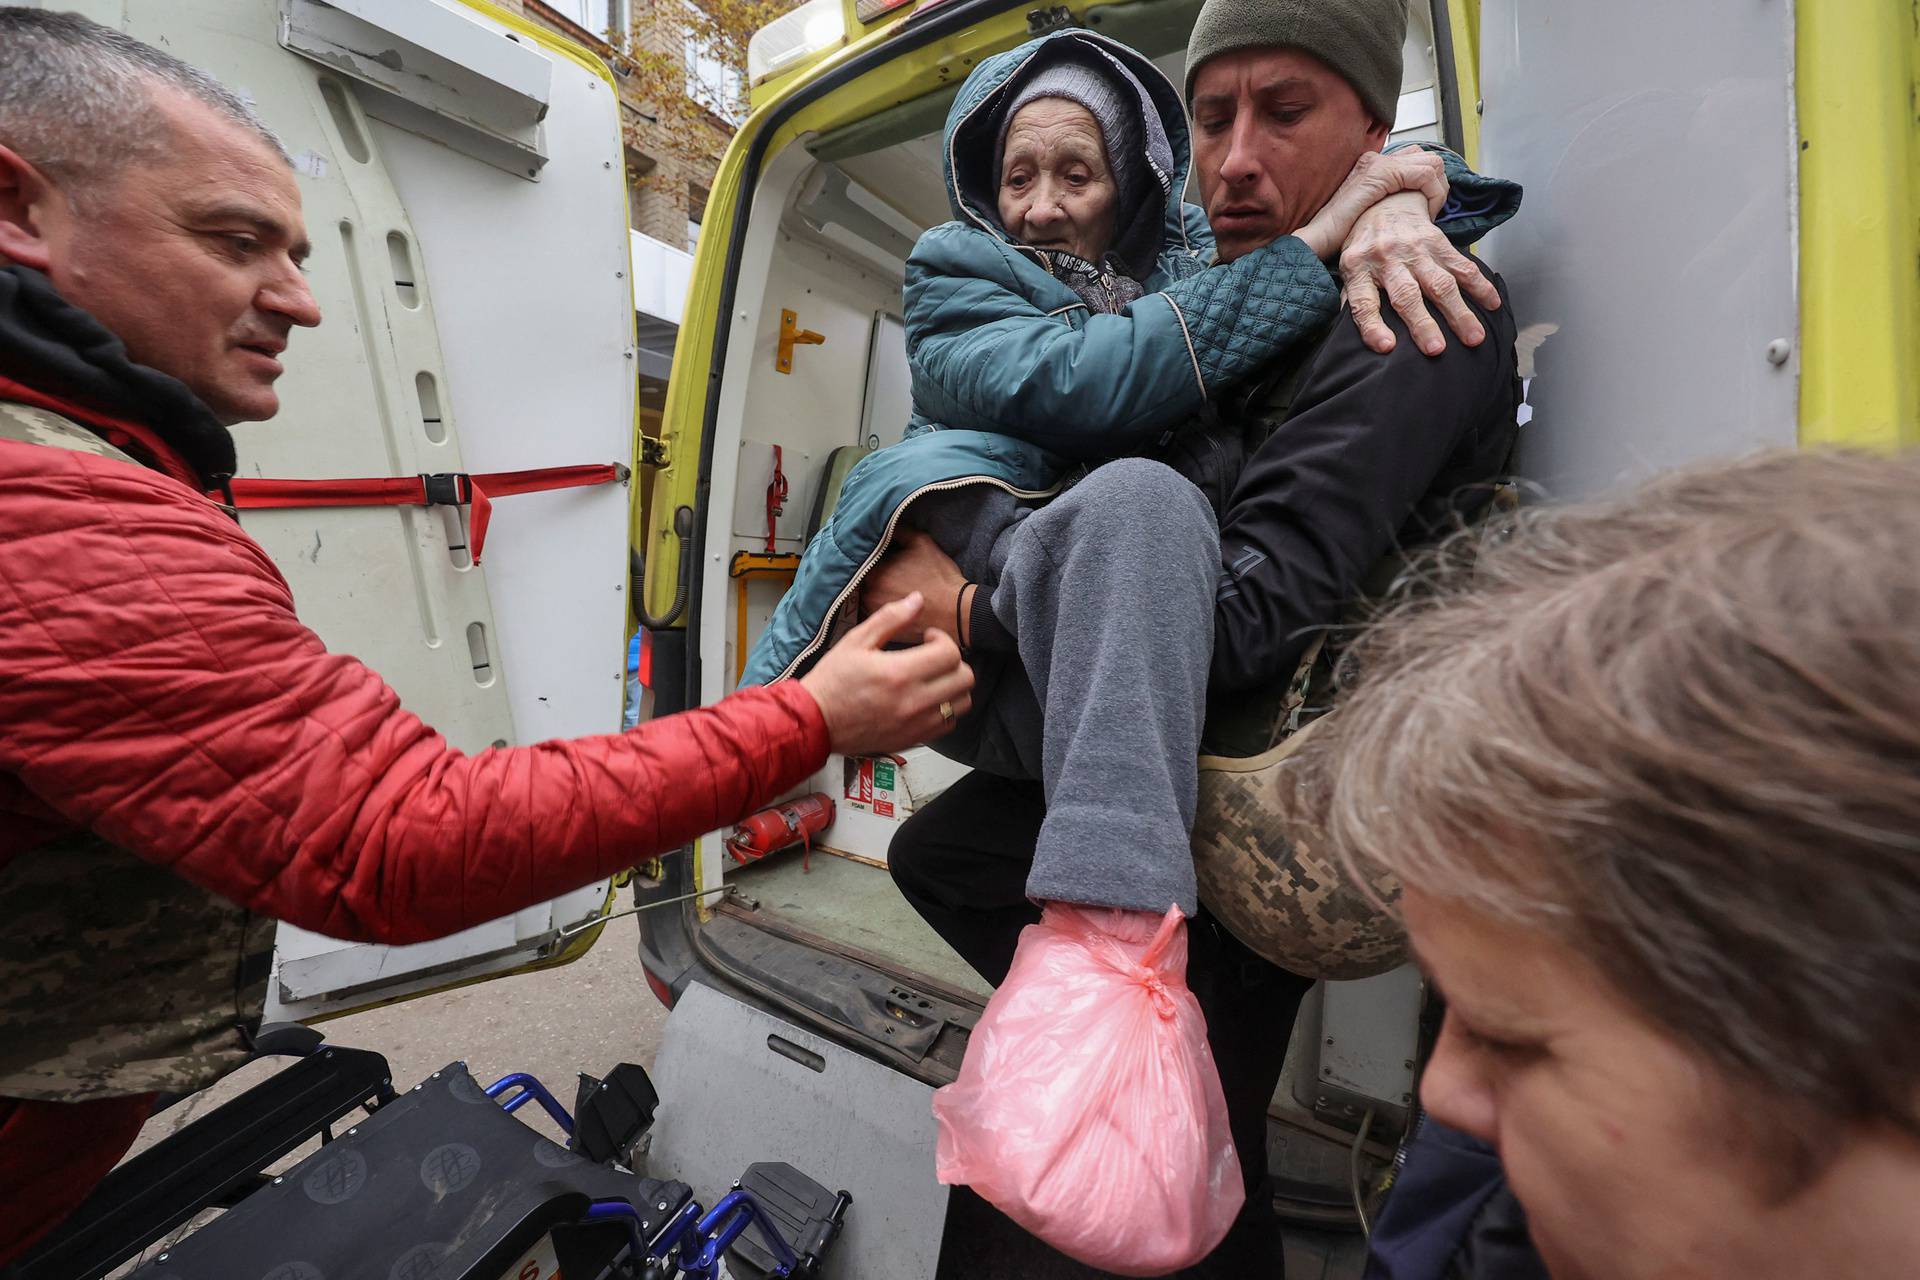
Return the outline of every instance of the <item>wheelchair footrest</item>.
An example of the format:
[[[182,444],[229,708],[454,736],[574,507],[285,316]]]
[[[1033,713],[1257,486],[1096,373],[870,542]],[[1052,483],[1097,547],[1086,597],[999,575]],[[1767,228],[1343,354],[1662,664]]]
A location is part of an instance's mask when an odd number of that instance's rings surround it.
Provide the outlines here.
[[[575,1106],[575,1129],[568,1147],[595,1162],[615,1160],[631,1165],[634,1146],[651,1126],[660,1104],[659,1096],[646,1071],[636,1064],[619,1063],[600,1079],[580,1073]]]
[[[845,1192],[834,1193],[788,1163],[757,1163],[749,1168],[738,1184],[742,1190],[749,1191],[801,1260],[793,1275],[800,1277],[814,1276],[838,1233],[852,1198]],[[761,1280],[778,1274],[778,1263],[754,1231],[741,1235],[728,1250],[729,1267],[740,1280]]]

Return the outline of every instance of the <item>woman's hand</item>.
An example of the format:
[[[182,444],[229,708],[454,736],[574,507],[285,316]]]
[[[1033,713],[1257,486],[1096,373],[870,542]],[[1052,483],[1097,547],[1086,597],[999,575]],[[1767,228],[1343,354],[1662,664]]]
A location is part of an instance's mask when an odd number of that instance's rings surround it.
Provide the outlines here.
[[[1484,327],[1463,300],[1462,289],[1489,311],[1500,307],[1499,293],[1477,264],[1453,247],[1432,220],[1445,202],[1448,186],[1441,157],[1429,152],[1407,150],[1391,154],[1365,153],[1332,198],[1297,235],[1324,259],[1338,253],[1350,309],[1368,347],[1382,353],[1392,351],[1397,341],[1382,317],[1380,302],[1382,290],[1425,354],[1436,355],[1445,350],[1444,338],[1425,301],[1433,299],[1463,342],[1472,347],[1485,339]]]
[[[1427,356],[1437,356],[1445,349],[1445,339],[1426,302],[1431,298],[1459,339],[1471,348],[1485,340],[1485,328],[1463,298],[1462,289],[1489,312],[1502,306],[1498,290],[1476,263],[1454,247],[1433,221],[1423,193],[1404,192],[1385,197],[1358,218],[1340,254],[1339,265],[1353,319],[1368,347],[1381,354],[1393,350],[1397,339],[1381,315],[1381,292],[1404,321],[1415,342]]]
[[[1339,188],[1305,226],[1293,232],[1324,261],[1333,259],[1350,238],[1360,217],[1387,197],[1406,192],[1417,192],[1425,198],[1429,214],[1436,214],[1444,205],[1449,187],[1440,156],[1424,151],[1406,150],[1390,154],[1373,152],[1363,153]]]

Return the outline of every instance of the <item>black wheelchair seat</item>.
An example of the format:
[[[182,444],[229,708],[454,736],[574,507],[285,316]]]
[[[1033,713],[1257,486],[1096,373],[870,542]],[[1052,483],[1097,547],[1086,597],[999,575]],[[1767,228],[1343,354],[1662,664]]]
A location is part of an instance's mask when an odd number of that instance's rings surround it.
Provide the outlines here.
[[[462,1062],[454,1062],[318,1150],[138,1271],[135,1280],[218,1280],[256,1276],[278,1280],[340,1280],[361,1276],[395,1280],[495,1280],[547,1234],[582,1222],[591,1203],[622,1200],[635,1208],[644,1240],[656,1240],[693,1196],[688,1185],[638,1176],[588,1159],[534,1132],[483,1091]],[[607,1223],[580,1229],[607,1231]]]

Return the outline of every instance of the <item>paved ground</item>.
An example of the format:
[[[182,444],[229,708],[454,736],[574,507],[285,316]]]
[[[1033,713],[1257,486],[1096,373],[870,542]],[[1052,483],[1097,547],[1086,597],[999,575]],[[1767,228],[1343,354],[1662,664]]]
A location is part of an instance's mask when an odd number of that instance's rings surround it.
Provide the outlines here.
[[[476,1079],[487,1083],[512,1071],[531,1071],[571,1109],[576,1071],[600,1074],[615,1062],[630,1061],[652,1067],[667,1013],[645,984],[637,958],[637,923],[631,917],[611,922],[585,958],[546,972],[512,976],[319,1024],[329,1041],[384,1053],[393,1069],[395,1086],[402,1091],[455,1058],[465,1059]],[[143,1132],[135,1152],[272,1073],[271,1063],[253,1064],[208,1091],[157,1116]],[[562,1136],[535,1104],[515,1113],[555,1138]],[[304,1148],[282,1163],[289,1165],[306,1154]],[[631,905],[624,890],[618,907]]]
[[[474,1076],[485,1084],[514,1070],[532,1072],[571,1108],[575,1073],[582,1070],[598,1075],[620,1060],[651,1067],[667,1013],[646,985],[637,956],[637,922],[630,917],[608,923],[594,947],[579,961],[544,972],[512,976],[320,1024],[330,1041],[385,1053],[394,1069],[395,1087],[403,1089],[457,1057],[466,1060]],[[616,910],[631,905],[628,892],[622,890]]]

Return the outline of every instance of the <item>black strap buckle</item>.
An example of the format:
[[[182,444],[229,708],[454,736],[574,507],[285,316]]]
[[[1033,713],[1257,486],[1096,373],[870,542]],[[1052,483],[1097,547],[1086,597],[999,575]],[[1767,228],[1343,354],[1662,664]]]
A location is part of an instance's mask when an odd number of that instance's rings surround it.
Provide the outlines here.
[[[470,477],[464,473],[422,473],[420,477],[427,505],[446,505],[455,506],[466,505],[470,500]]]

